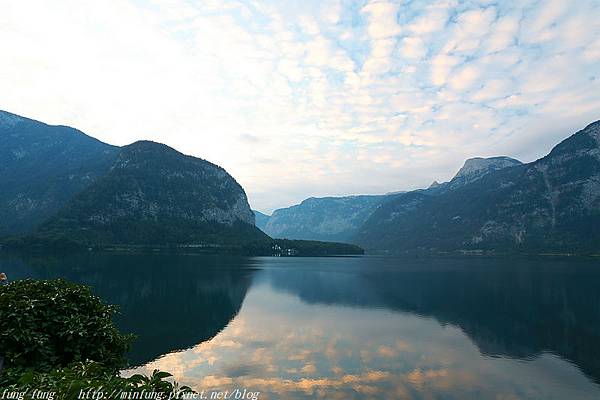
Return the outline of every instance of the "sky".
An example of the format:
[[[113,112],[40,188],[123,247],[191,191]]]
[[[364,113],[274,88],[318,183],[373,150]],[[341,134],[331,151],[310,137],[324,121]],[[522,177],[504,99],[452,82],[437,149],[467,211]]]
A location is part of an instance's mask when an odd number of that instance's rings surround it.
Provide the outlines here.
[[[73,126],[107,143],[125,145],[141,139],[163,142],[184,153],[204,158],[225,168],[244,187],[252,207],[267,213],[316,196],[384,193],[418,188],[450,179],[468,157],[507,155],[528,163],[546,154],[555,144],[600,117],[600,0],[527,1],[447,0],[432,1],[188,0],[51,0],[0,0],[0,109],[50,123]]]

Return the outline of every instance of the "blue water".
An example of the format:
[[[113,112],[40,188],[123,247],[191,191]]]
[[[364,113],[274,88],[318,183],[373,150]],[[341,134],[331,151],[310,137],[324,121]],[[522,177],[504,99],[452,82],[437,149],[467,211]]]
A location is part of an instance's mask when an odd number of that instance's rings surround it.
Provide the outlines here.
[[[130,357],[132,366],[125,374],[163,369],[172,372],[177,380],[199,390],[232,390],[237,388],[261,393],[260,398],[393,399],[600,399],[600,262],[592,259],[492,259],[488,258],[440,259],[407,259],[372,257],[340,258],[250,258],[168,255],[106,255],[94,253],[67,257],[0,258],[0,271],[6,271],[11,279],[61,277],[91,285],[94,291],[108,302],[122,306],[116,322],[122,330],[139,335]]]

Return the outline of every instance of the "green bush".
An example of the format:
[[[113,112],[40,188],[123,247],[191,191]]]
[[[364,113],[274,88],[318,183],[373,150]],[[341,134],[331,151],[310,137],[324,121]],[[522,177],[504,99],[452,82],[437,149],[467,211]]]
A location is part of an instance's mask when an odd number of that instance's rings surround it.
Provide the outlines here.
[[[133,337],[119,333],[112,321],[112,316],[116,311],[114,306],[104,304],[98,297],[93,295],[88,287],[59,280],[46,281],[22,280],[0,287],[0,348],[3,353],[5,365],[10,368],[27,369],[43,372],[58,367],[65,367],[74,362],[91,360],[101,362],[109,369],[119,369],[125,365],[124,356]]]
[[[20,376],[16,383],[9,385],[7,389],[13,391],[28,392],[24,399],[32,399],[33,390],[56,393],[54,400],[69,400],[81,398],[80,393],[95,392],[96,398],[113,399],[121,399],[121,393],[153,393],[156,400],[168,399],[170,394],[175,393],[179,394],[178,398],[185,398],[182,393],[193,393],[189,387],[170,382],[164,379],[171,377],[170,373],[155,370],[150,377],[137,374],[127,378],[121,377],[113,371],[106,369],[102,364],[93,362],[75,363],[69,367],[57,369],[47,373],[29,371]],[[102,396],[97,395],[102,392]]]
[[[156,393],[169,394],[176,392],[190,393],[191,389],[165,380],[171,374],[157,370],[149,377],[137,374],[125,379],[119,375],[119,370],[126,365],[125,356],[133,336],[121,334],[113,324],[112,317],[116,310],[115,306],[105,304],[86,286],[70,283],[63,280],[38,281],[34,280],[23,280],[0,286],[0,356],[4,357],[4,369],[0,378],[0,387],[22,391],[28,388],[28,400],[33,394],[33,389],[56,393],[55,399],[76,399],[81,390],[100,390],[105,393],[152,391]]]

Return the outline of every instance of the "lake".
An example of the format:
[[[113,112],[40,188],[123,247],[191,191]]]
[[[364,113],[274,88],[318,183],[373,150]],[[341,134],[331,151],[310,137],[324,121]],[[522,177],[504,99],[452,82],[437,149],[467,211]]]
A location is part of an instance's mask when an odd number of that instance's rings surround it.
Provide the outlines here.
[[[504,259],[482,258],[396,258],[374,257],[304,258],[249,258],[214,256],[158,255],[123,255],[90,253],[65,257],[0,257],[0,271],[6,272],[11,280],[29,277],[40,279],[59,277],[92,285],[94,292],[108,302],[119,305],[121,313],[115,321],[121,330],[139,335],[130,355],[132,367],[123,373],[150,372],[156,368],[172,372],[177,380],[198,390],[244,390],[261,392],[260,399],[295,398],[356,399],[600,399],[600,260],[569,258]]]

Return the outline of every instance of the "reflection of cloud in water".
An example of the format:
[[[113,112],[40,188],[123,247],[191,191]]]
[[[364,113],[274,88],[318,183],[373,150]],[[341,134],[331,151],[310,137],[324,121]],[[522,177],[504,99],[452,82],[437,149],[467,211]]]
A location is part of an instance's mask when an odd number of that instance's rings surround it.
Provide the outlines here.
[[[326,398],[531,398],[558,399],[599,398],[600,389],[586,377],[600,381],[600,271],[592,260],[511,260],[510,265],[499,259],[402,260],[389,258],[253,258],[158,255],[112,255],[95,253],[55,259],[35,258],[24,260],[0,258],[0,266],[12,279],[61,277],[93,285],[94,291],[108,302],[121,305],[120,329],[140,334],[131,357],[141,363],[176,349],[193,348],[164,356],[144,368],[171,370],[180,381],[202,389],[246,388],[267,393],[262,398],[300,398],[308,396]],[[585,376],[566,359],[583,370]]]
[[[575,368],[554,356],[546,355],[529,362],[484,357],[459,328],[441,325],[433,319],[382,310],[357,309],[345,306],[309,305],[288,294],[274,291],[268,284],[259,284],[250,290],[240,313],[225,330],[211,340],[186,351],[167,355],[138,370],[149,372],[155,368],[172,371],[178,381],[200,390],[226,390],[240,388],[262,392],[261,398],[299,398],[310,397],[330,399],[364,398],[390,398],[423,399],[441,397],[453,399],[482,398],[482,392],[489,398],[586,398],[597,389]],[[560,370],[560,379],[552,375],[553,370]]]

